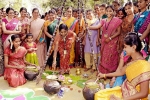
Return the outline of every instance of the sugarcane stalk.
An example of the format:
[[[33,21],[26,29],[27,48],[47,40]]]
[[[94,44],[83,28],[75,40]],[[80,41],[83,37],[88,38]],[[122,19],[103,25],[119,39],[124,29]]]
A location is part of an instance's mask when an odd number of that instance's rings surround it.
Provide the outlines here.
[[[58,21],[55,28],[53,35],[53,38],[51,40],[48,51],[46,57],[46,59],[43,67],[42,65],[41,68],[39,72],[39,75],[37,76],[36,83],[37,84],[40,82],[41,78],[42,75],[46,67],[47,61],[49,57],[50,53],[50,51],[52,47],[54,40],[54,38],[58,29],[60,23],[63,15],[63,11],[66,1],[67,0],[64,0],[62,4],[62,10],[61,15],[58,19]]]
[[[98,66],[96,57],[94,56],[94,48],[93,48],[93,44],[91,40],[90,32],[89,32],[89,29],[86,27],[86,32],[88,34],[88,38],[90,43],[91,51],[94,58],[94,64],[95,64],[95,66],[96,66],[97,70],[99,70],[97,66]],[[87,24],[87,21],[86,21],[86,14],[85,14],[85,10],[84,10],[85,8],[84,8],[83,0],[81,0],[81,4],[82,4],[82,10],[83,10],[83,18],[84,18],[85,26]],[[92,34],[92,33],[91,34]],[[98,72],[99,72],[99,71]]]

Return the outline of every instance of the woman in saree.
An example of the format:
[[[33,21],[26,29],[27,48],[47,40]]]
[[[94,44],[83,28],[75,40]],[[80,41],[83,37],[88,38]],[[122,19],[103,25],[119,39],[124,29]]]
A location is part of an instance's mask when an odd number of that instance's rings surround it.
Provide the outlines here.
[[[148,0],[138,0],[138,5],[140,12],[140,13],[135,16],[134,19],[134,32],[141,34],[142,34],[140,38],[142,40],[146,39],[145,40],[147,45],[148,43],[149,45],[148,40],[149,42],[148,33],[147,34],[145,33],[144,35],[144,31],[148,28],[147,27],[150,23],[150,11],[148,10],[147,9]],[[145,49],[147,52],[147,47]]]
[[[19,21],[19,20],[14,18],[14,9],[13,9],[9,7],[9,8],[6,9],[7,17],[2,19],[2,28],[3,32],[2,36],[3,48],[5,49],[9,46],[10,42],[8,40],[10,39],[11,35],[16,34],[20,34],[21,32],[21,25]]]
[[[29,24],[28,22],[29,28],[28,33],[32,33],[33,35],[33,39],[37,44],[37,51],[36,51],[38,59],[39,65],[40,66],[44,66],[45,56],[46,55],[45,48],[46,50],[45,45],[45,34],[43,33],[44,25],[45,20],[44,22],[44,20],[39,18],[39,12],[38,8],[34,8],[32,11],[32,13],[33,17],[29,20]]]
[[[26,64],[32,65],[34,64],[31,64],[27,62],[26,63],[25,56],[27,52],[27,51],[24,47],[20,46],[21,41],[19,35],[12,35],[10,41],[11,41],[10,46],[7,47],[4,52],[4,64],[5,66],[4,79],[8,81],[8,84],[12,87],[16,87],[22,85],[26,83],[26,80],[24,76],[24,72],[25,70]]]
[[[127,2],[129,3],[126,3],[124,7],[126,15],[123,20],[121,26],[121,31],[118,42],[118,50],[120,55],[123,50],[124,44],[124,42],[123,44],[124,40],[125,36],[126,38],[127,33],[132,31],[133,29],[133,23],[134,15],[132,2]]]
[[[126,74],[127,79],[124,81],[121,87],[117,87],[110,89],[101,90],[95,94],[95,100],[131,100],[135,100],[140,99],[145,100],[143,99],[147,100],[148,95],[149,91],[149,87],[150,73],[150,64],[146,61],[144,59],[140,52],[142,47],[141,41],[140,40],[136,33],[130,33],[125,37],[124,42],[124,49],[126,52],[126,54],[132,58],[132,61],[127,64],[119,70],[113,73],[104,74],[100,73],[99,76],[101,78],[112,77],[117,76],[121,76]]]
[[[74,32],[77,21],[78,20],[73,17],[72,16],[72,7],[68,7],[66,13],[67,16],[63,18],[62,19],[63,23],[67,25],[69,30],[73,31]],[[75,55],[74,49],[75,45],[75,42],[74,44],[73,42],[72,47],[70,54],[70,66],[72,67],[74,63]]]
[[[85,24],[83,16],[83,10],[80,9],[77,11],[79,19],[75,27],[75,32],[77,36],[77,38],[75,44],[75,56],[76,54],[75,59],[75,65],[76,67],[80,65],[81,66],[83,67],[84,63],[84,45],[82,44],[84,36],[85,36],[84,32],[85,28]],[[81,59],[81,55],[82,53],[82,58]],[[81,49],[80,47],[81,44]],[[81,51],[82,49],[82,52]]]
[[[72,46],[73,42],[74,43],[76,36],[76,34],[69,30],[68,29],[67,25],[63,24],[62,23],[59,27],[59,34],[57,34],[56,38],[55,36],[55,40],[54,44],[55,44],[54,50],[53,63],[52,67],[55,69],[56,65],[57,50],[59,52],[60,56],[60,74],[69,73],[70,69],[69,63],[70,65],[70,59],[69,61],[70,57],[70,54]]]
[[[4,63],[3,58],[4,54],[3,56],[3,50],[2,37],[1,38],[2,32],[2,10],[0,10],[0,77],[3,75],[4,71]]]
[[[53,8],[52,10],[50,10],[48,14],[49,14],[49,20],[47,20],[44,24],[44,32],[46,36],[47,50],[48,51],[50,44],[51,40],[53,37],[54,31],[58,22],[58,20],[56,18],[56,12]],[[51,70],[52,65],[53,57],[54,50],[53,52],[54,48],[53,49],[54,44],[51,49],[50,55],[48,59],[47,64]],[[56,67],[59,67],[60,65],[60,60],[59,62],[60,56],[59,58],[59,53],[57,53],[57,57],[56,61],[57,61]]]
[[[24,41],[27,33],[28,23],[29,19],[26,17],[27,9],[25,7],[21,7],[20,10],[20,15],[22,15],[18,18],[21,24],[21,40]]]
[[[119,55],[117,49],[118,35],[119,37],[120,31],[120,26],[122,22],[122,20],[116,17],[114,17],[114,10],[112,6],[107,6],[106,11],[107,17],[106,19],[102,19],[100,23],[97,25],[93,26],[89,26],[89,29],[100,29],[98,28],[102,27],[102,31],[101,44],[101,50],[100,48],[101,58],[100,62],[99,71],[102,73],[108,73],[116,71],[118,65],[119,59]]]

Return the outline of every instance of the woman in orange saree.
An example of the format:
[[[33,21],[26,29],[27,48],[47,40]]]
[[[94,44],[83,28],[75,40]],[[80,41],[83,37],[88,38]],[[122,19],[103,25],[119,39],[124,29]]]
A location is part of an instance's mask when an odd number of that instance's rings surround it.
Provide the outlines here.
[[[63,18],[62,19],[63,23],[67,25],[69,30],[73,31],[74,32],[76,24],[77,24],[77,19],[73,17],[72,16],[72,8],[70,7],[67,8],[67,14],[66,12],[67,16]],[[71,48],[70,57],[70,66],[73,66],[75,57],[75,51],[74,53],[75,49],[74,51],[75,43],[73,43]]]
[[[4,79],[8,81],[8,84],[12,87],[16,87],[22,85],[26,83],[26,80],[24,76],[24,73],[26,65],[24,64],[30,64],[25,61],[25,57],[27,50],[23,47],[20,46],[20,42],[21,43],[19,35],[12,35],[11,38],[12,41],[10,46],[9,47],[5,49],[4,54],[4,62],[5,66]],[[30,65],[32,65],[31,63]]]
[[[70,55],[72,44],[73,44],[75,40],[75,35],[76,37],[75,33],[74,33],[71,31],[69,30],[68,32],[68,28],[67,25],[63,24],[62,23],[59,27],[59,33],[61,34],[57,34],[55,41],[54,53],[53,60],[53,64],[52,66],[55,70],[56,64],[57,51],[59,52],[60,56],[60,74],[69,73],[70,69],[69,63],[70,65],[70,61],[69,58],[70,60]]]
[[[110,89],[101,90],[95,94],[95,100],[131,100],[135,100],[140,99],[145,100],[143,99],[147,100],[148,95],[149,91],[149,87],[150,73],[150,63],[144,60],[144,59],[140,52],[142,47],[141,41],[136,33],[130,33],[125,37],[124,44],[124,50],[126,51],[127,55],[131,57],[132,59],[132,61],[125,66],[119,70],[113,73],[104,74],[100,73],[99,76],[100,78],[105,77],[105,78],[107,77],[120,76],[126,74],[127,79],[124,82],[121,87],[117,87]]]

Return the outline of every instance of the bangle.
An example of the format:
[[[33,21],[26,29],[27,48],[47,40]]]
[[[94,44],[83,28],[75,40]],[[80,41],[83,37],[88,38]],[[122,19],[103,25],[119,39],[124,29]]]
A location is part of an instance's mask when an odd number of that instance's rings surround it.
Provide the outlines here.
[[[113,40],[111,39],[113,38],[109,37],[110,40]]]

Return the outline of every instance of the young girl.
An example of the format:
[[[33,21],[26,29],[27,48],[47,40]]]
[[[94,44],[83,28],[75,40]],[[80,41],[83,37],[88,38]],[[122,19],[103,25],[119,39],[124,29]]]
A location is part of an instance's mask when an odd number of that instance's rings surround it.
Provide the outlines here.
[[[26,35],[26,41],[28,42],[24,43],[24,47],[27,49],[26,60],[28,62],[33,64],[38,65],[38,61],[37,56],[35,51],[37,50],[37,47],[35,42],[33,42],[33,35],[30,33]]]
[[[117,72],[105,74],[100,73],[99,76],[100,78],[105,77],[103,78],[110,77],[126,75],[127,78],[123,83],[121,87],[117,87],[110,89],[101,90],[95,94],[95,100],[123,100],[142,100],[144,99],[149,100],[145,98],[148,97],[149,86],[150,74],[150,63],[144,60],[144,59],[141,53],[140,52],[142,48],[142,45],[140,40],[137,34],[133,33],[130,33],[125,37],[124,42],[124,51],[126,51],[126,55],[131,57],[131,62],[130,62],[123,67],[116,71]]]

